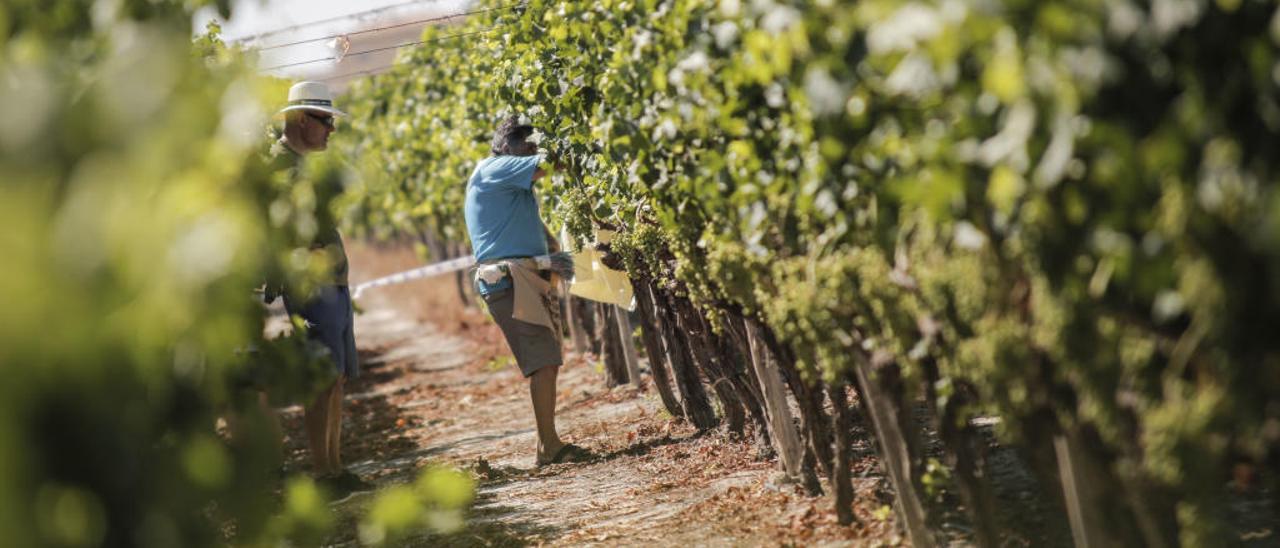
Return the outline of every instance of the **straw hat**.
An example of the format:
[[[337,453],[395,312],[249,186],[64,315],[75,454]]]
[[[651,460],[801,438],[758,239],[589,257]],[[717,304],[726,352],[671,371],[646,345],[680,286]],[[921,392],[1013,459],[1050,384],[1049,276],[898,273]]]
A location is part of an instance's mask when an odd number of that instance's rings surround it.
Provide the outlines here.
[[[309,81],[295,83],[290,89],[288,96],[288,105],[279,111],[280,114],[295,110],[307,110],[327,113],[336,116],[345,116],[346,113],[334,108],[331,91],[327,85],[321,82]]]

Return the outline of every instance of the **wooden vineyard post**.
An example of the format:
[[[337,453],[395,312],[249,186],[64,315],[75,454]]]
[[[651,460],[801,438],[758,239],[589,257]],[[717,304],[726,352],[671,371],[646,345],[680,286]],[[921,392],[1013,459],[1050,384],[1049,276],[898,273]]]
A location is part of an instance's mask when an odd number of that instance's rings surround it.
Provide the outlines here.
[[[781,343],[770,329],[758,325],[758,333],[774,360],[785,382],[795,397],[799,408],[801,423],[801,431],[804,437],[804,457],[802,466],[803,484],[807,493],[812,496],[817,496],[823,493],[817,472],[819,467],[829,475],[832,456],[830,444],[830,431],[829,422],[821,403],[824,394],[819,383],[815,383],[811,386],[804,382],[795,366],[795,357],[788,346]]]
[[[787,475],[799,481],[803,478],[801,470],[803,455],[803,450],[795,424],[789,409],[777,364],[761,339],[759,332],[759,325],[751,319],[745,320],[748,343],[750,347],[751,363],[756,377],[760,383],[771,434],[770,438],[776,445],[776,449]]]
[[[616,305],[613,310],[616,320],[619,340],[630,383],[639,388],[643,388],[640,376],[639,360],[633,337],[633,330],[628,311]]]
[[[854,359],[856,379],[861,388],[866,410],[872,421],[881,450],[882,461],[896,492],[896,505],[912,546],[919,548],[932,548],[935,542],[929,529],[925,506],[915,487],[913,479],[914,471],[907,434],[901,430],[901,417],[891,398],[876,380],[871,358],[859,352]]]
[[[1079,456],[1072,440],[1064,435],[1056,435],[1053,440],[1054,451],[1057,457],[1064,498],[1075,546],[1082,548],[1108,546],[1099,514],[1100,508],[1092,502],[1096,496],[1092,491],[1087,479],[1089,474]]]

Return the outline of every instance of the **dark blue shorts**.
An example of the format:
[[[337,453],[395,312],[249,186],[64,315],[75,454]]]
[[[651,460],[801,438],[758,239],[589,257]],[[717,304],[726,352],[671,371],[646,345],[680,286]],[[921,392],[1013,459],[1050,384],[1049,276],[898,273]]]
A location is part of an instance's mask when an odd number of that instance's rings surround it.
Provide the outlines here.
[[[353,328],[353,311],[348,286],[323,286],[304,303],[300,306],[285,299],[286,310],[291,314],[300,316],[307,324],[309,338],[319,341],[328,348],[333,358],[337,372],[349,378],[357,378],[359,371]]]

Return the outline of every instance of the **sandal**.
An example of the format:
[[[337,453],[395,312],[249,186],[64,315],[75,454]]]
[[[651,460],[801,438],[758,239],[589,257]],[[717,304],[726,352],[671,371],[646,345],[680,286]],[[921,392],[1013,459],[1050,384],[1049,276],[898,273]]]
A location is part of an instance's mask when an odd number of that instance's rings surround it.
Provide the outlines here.
[[[537,462],[538,467],[554,464],[577,462],[583,462],[591,459],[594,455],[591,451],[587,449],[572,443],[565,443],[550,460],[546,461]]]

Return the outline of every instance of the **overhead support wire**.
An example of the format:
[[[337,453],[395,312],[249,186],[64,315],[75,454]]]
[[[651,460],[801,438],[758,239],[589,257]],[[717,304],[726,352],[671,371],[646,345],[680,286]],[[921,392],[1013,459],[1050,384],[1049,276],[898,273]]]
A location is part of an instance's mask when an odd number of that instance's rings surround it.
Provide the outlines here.
[[[369,16],[399,8],[419,4],[436,3],[441,0],[411,0],[406,2],[385,6],[365,11],[297,24],[292,26],[240,37],[226,39],[227,42],[245,42],[257,40],[267,37],[292,32],[313,26]]]
[[[379,75],[391,72],[397,68],[410,65],[393,61],[393,62],[361,70],[338,74],[316,79],[318,81],[324,82],[368,75]],[[483,51],[495,51],[494,47]],[[492,28],[488,30],[496,30]]]
[[[324,36],[256,48],[259,52],[327,40],[345,36],[350,37],[410,26],[420,24],[424,24],[448,21],[452,19],[494,11],[507,10],[517,6],[511,5],[463,12],[417,20],[380,27],[345,33],[339,33]]]
[[[318,79],[318,81],[325,82],[367,75],[378,74],[389,72],[397,66],[396,64],[390,64],[364,70],[345,73]]]
[[[343,59],[407,47],[419,46],[449,39],[470,36],[487,33],[496,30],[498,26],[471,32],[457,33],[425,40],[404,43],[346,54]],[[260,69],[263,72],[329,61],[338,60],[336,56],[326,57],[277,65]]]

